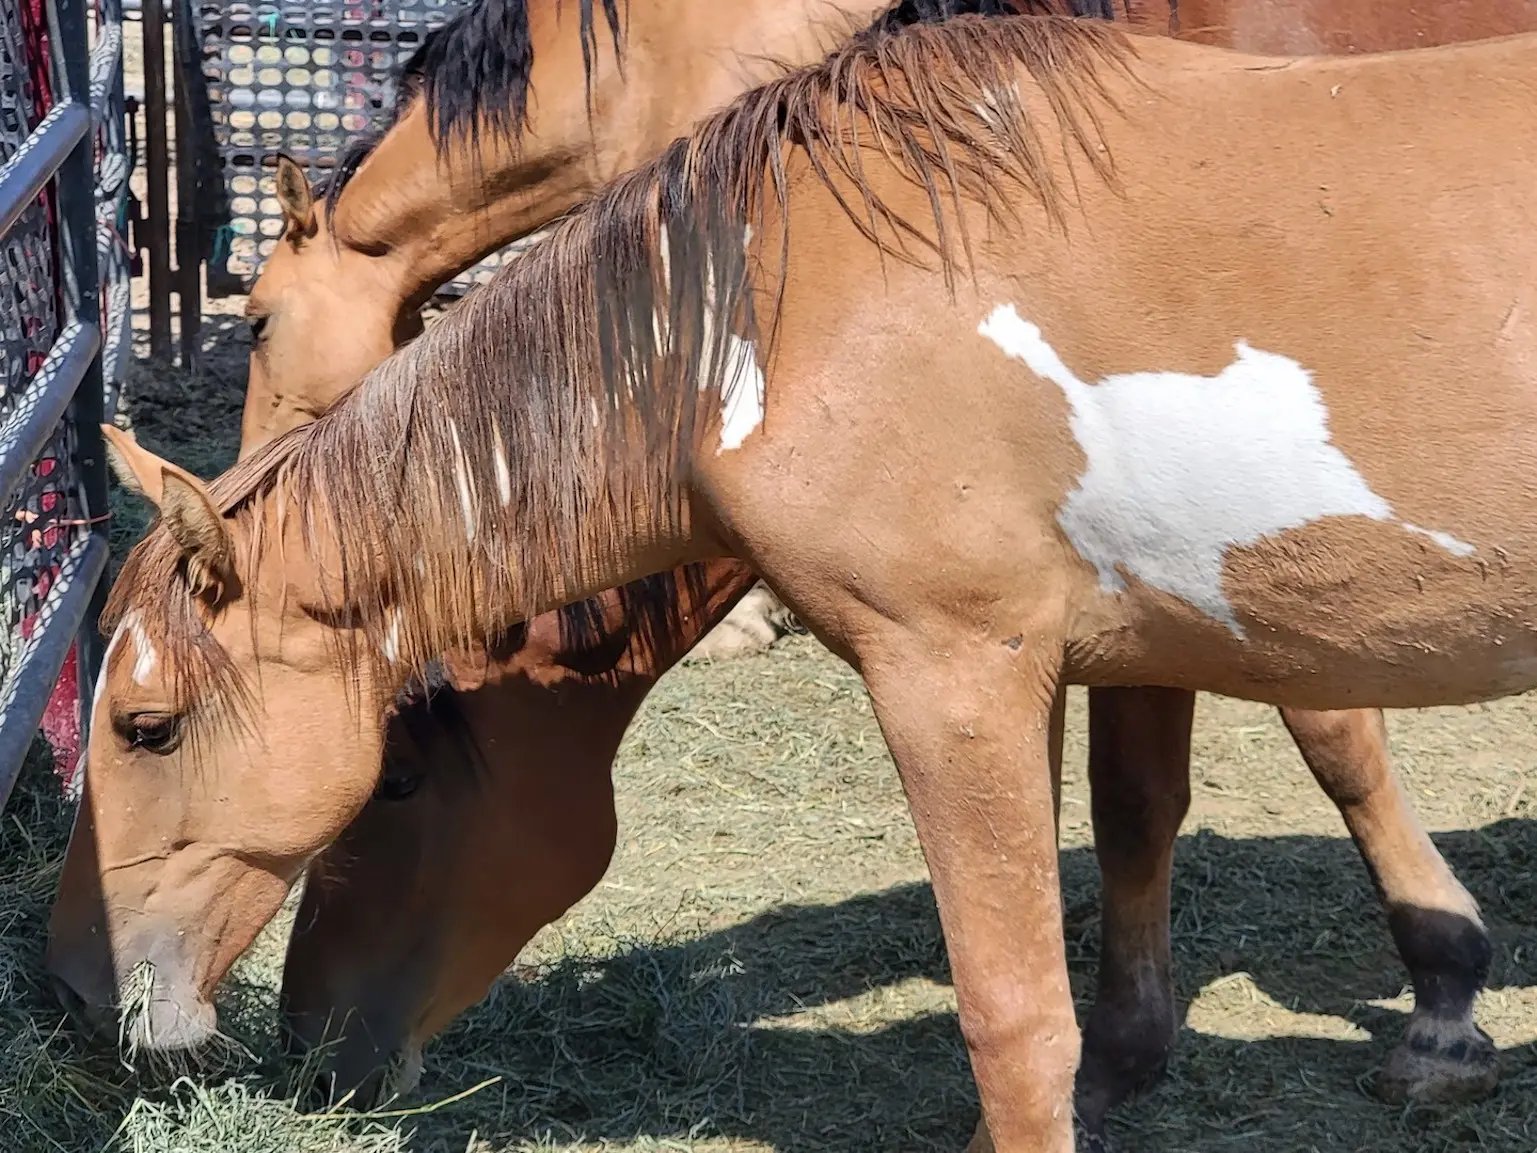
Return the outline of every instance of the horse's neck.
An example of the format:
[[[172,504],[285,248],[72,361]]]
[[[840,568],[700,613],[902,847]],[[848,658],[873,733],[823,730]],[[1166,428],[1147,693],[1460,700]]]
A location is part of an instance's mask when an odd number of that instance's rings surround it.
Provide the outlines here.
[[[362,251],[380,252],[403,283],[403,304],[418,305],[436,288],[493,251],[532,232],[593,195],[609,180],[649,160],[700,119],[746,90],[778,75],[778,64],[812,64],[881,10],[877,0],[630,0],[621,77],[606,28],[599,29],[593,63],[591,118],[586,108],[582,53],[571,6],[557,23],[555,4],[535,9],[530,28],[536,44],[529,131],[521,142],[508,142],[487,129],[482,139],[478,164],[469,147],[455,146],[438,158],[420,100],[391,129],[345,190],[338,207],[337,232],[344,242]]]

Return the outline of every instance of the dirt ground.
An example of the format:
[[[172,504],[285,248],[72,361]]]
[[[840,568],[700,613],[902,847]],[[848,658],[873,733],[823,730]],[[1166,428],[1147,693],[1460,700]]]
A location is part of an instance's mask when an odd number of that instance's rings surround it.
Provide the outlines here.
[[[896,778],[857,678],[810,638],[789,638],[761,657],[675,669],[647,702],[616,764],[622,826],[620,851],[599,890],[535,942],[492,996],[428,1049],[427,1077],[403,1116],[355,1120],[307,1116],[290,1107],[271,1043],[282,926],[277,924],[242,965],[225,1001],[231,1029],[250,1043],[256,1059],[215,1078],[140,1080],[72,1035],[41,987],[37,941],[67,827],[42,767],[29,774],[0,829],[0,1030],[0,1148],[28,1153],[114,1148],[141,1153],[484,1153],[526,1149],[651,1151],[960,1150],[977,1115],[930,890]],[[1185,1016],[1169,1080],[1114,1116],[1112,1135],[1124,1153],[1537,1150],[1537,787],[1534,698],[1390,717],[1396,762],[1440,849],[1482,904],[1495,941],[1494,970],[1477,1017],[1503,1050],[1503,1086],[1488,1103],[1462,1107],[1387,1107],[1371,1096],[1372,1075],[1398,1036],[1411,1002],[1378,905],[1354,850],[1271,709],[1206,696],[1198,712],[1192,811],[1179,846],[1174,898],[1176,963]],[[147,444],[206,474],[233,457],[244,368],[244,331],[233,299],[208,318],[199,374],[139,365],[125,388],[127,413]],[[1075,694],[1068,727],[1062,865],[1072,977],[1082,1005],[1092,988],[1098,944],[1097,891],[1084,778],[1083,695]],[[133,539],[143,519],[120,494],[119,543]],[[421,1110],[490,1080],[492,1084],[433,1112]]]

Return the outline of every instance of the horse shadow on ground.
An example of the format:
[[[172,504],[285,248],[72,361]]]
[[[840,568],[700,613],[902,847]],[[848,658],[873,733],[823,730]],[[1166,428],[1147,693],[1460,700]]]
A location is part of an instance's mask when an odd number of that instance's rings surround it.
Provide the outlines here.
[[[947,1002],[948,966],[930,888],[913,883],[829,905],[784,907],[719,932],[664,947],[637,947],[601,962],[573,958],[534,981],[507,979],[431,1047],[419,1099],[440,1099],[500,1074],[500,1082],[415,1125],[414,1153],[462,1150],[471,1131],[492,1145],[654,1139],[663,1144],[711,1134],[784,1150],[961,1149],[978,1113],[958,1024]],[[1223,992],[1180,1032],[1168,1081],[1118,1112],[1111,1125],[1117,1150],[1320,1149],[1392,1150],[1469,1147],[1531,1152],[1537,1145],[1537,876],[1537,821],[1508,819],[1478,830],[1437,835],[1437,846],[1482,905],[1495,945],[1495,962],[1480,1020],[1516,1043],[1502,1054],[1502,1089],[1478,1105],[1392,1109],[1370,1096],[1370,1078],[1402,1033],[1402,1009],[1370,1003],[1396,997],[1408,982],[1363,867],[1348,840],[1310,836],[1233,840],[1202,831],[1179,842],[1174,893],[1176,970],[1182,1006],[1215,981]],[[1090,849],[1073,849],[1062,860],[1070,968],[1081,1014],[1092,996],[1098,951],[1098,874]],[[1295,1013],[1337,1018],[1322,1029],[1297,1027]]]

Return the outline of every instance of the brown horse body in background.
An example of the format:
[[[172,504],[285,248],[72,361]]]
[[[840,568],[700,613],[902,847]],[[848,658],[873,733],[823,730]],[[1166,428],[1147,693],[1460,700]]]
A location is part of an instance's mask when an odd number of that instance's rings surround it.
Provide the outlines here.
[[[520,818],[516,809],[463,790],[451,822],[487,854],[475,857],[439,840],[433,822],[445,819],[438,798],[423,806],[374,801],[348,833],[346,853],[323,856],[324,868],[347,882],[310,890],[286,970],[285,995],[307,1036],[325,1013],[365,1020],[377,1046],[418,1047],[446,1019],[474,1002],[540,927],[526,910],[569,906],[570,899],[543,900],[520,837],[502,833]],[[1099,1002],[1088,1023],[1079,1109],[1090,1120],[1163,1067],[1177,1027],[1168,937],[1168,889],[1174,840],[1189,803],[1188,764],[1195,695],[1178,689],[1090,689],[1090,760],[1096,845],[1105,882]],[[1416,987],[1416,1018],[1380,1081],[1387,1096],[1433,1098],[1478,1093],[1494,1083],[1493,1052],[1471,1023],[1472,999],[1484,980],[1489,952],[1476,910],[1430,844],[1393,775],[1380,713],[1281,711],[1310,768],[1341,813],[1388,905],[1390,927]],[[1277,0],[1183,0],[1173,12],[1142,2],[1133,9],[1139,27],[1251,51],[1320,50],[1343,52],[1388,50],[1537,28],[1537,0],[1485,0],[1414,8],[1355,0],[1324,3]],[[438,984],[425,968],[401,964],[407,952],[420,950],[421,931],[399,936],[399,844],[418,844],[415,917],[435,926],[437,953],[476,976]],[[450,276],[530,223],[528,214],[493,217],[479,234],[444,224],[434,276]],[[484,874],[526,880],[493,889],[506,911],[455,920],[426,895],[476,890]],[[429,218],[420,204],[407,213],[397,183],[373,180],[365,166],[336,204],[347,210],[381,201],[404,221]],[[503,725],[477,714],[491,741],[507,745],[516,730],[540,748],[558,749],[562,722],[553,716],[534,726],[532,712],[521,709]],[[280,286],[332,259],[319,244],[287,248],[264,283]],[[609,746],[572,732],[556,760],[605,777]],[[359,1081],[377,1056],[364,1045],[340,1050],[333,1068],[343,1085]],[[424,146],[413,129],[387,132],[372,151],[393,172],[397,153]],[[485,789],[521,788],[522,761],[493,766]],[[579,830],[608,820],[606,800],[589,812],[572,807],[564,818]],[[489,132],[483,139],[493,169],[516,164]],[[357,237],[357,260],[383,260],[365,237]],[[634,707],[616,698],[616,715],[628,717]],[[571,872],[550,861],[553,876]]]
[[[147,1045],[195,1042],[213,986],[314,853],[338,836],[375,787],[385,712],[417,661],[482,645],[523,617],[673,565],[727,552],[749,558],[821,637],[862,672],[908,793],[946,934],[961,1017],[989,1127],[1002,1150],[1071,1149],[1068,1097],[1078,1046],[1062,951],[1050,774],[1051,719],[1062,683],[1175,685],[1318,709],[1349,702],[1408,708],[1526,690],[1537,673],[1537,566],[1530,504],[1533,330],[1530,109],[1537,100],[1537,37],[1367,60],[1272,61],[1122,35],[1082,21],[966,20],[863,42],[747,97],[580,212],[327,413],[208,487],[116,436],[119,452],[163,519],[124,566],[107,618],[117,628],[93,719],[88,782],[121,977],[153,962],[157,994],[128,1026]],[[777,332],[766,404],[743,430],[736,419],[764,332]],[[898,260],[901,239],[927,244],[937,259]],[[855,150],[853,133],[892,144],[876,158]],[[1156,484],[1113,488],[1146,463]]]

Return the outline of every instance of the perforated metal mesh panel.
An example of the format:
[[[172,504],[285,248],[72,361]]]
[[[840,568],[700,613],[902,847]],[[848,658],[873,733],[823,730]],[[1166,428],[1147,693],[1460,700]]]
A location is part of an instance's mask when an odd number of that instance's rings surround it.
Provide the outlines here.
[[[63,420],[54,431],[14,497],[0,512],[0,681],[10,676],[23,644],[48,620],[47,594],[65,573],[67,553],[81,536],[84,505],[72,423]],[[61,328],[55,217],[47,193],[29,206],[11,230],[0,237],[0,419],[9,420],[35,401],[34,383]],[[50,105],[45,72],[38,67],[46,45],[42,5],[22,0],[15,6],[0,6],[0,163],[14,154]]]
[[[282,234],[283,224],[274,189],[273,157],[280,150],[306,166],[313,182],[330,172],[349,138],[363,132],[393,105],[394,77],[428,32],[444,23],[467,0],[194,0],[212,134],[227,198],[226,219],[216,226],[208,261],[209,292],[245,290]],[[447,291],[460,291],[489,275],[500,262],[499,253],[458,279]]]

